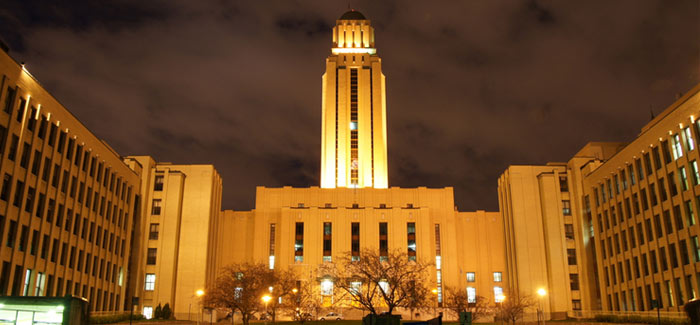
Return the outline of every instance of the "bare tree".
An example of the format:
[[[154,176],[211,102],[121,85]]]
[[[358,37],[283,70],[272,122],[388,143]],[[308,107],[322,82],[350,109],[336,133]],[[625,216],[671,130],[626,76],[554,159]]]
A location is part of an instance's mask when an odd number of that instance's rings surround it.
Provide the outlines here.
[[[495,308],[497,317],[508,322],[515,324],[515,322],[523,317],[525,309],[529,308],[535,305],[535,301],[530,296],[521,294],[510,294],[504,298],[505,300],[499,303],[496,303],[496,308]]]
[[[466,290],[454,287],[445,286],[444,291],[444,305],[450,313],[453,313],[455,317],[459,317],[459,313],[463,311],[467,311],[472,313],[472,321],[482,318],[490,313],[489,302],[485,297],[480,296],[476,296],[474,302],[469,302],[468,296]]]
[[[385,255],[381,255],[377,250],[364,249],[360,252],[359,259],[353,257],[347,252],[340,260],[334,274],[334,285],[349,295],[352,307],[360,309],[366,308],[371,314],[378,314],[378,306],[387,307],[389,314],[397,307],[409,308],[427,304],[428,289],[424,286],[427,282],[427,269],[429,264],[409,259],[408,255],[400,250],[389,251]]]
[[[309,279],[298,281],[296,286],[292,289],[291,293],[282,299],[281,309],[288,315],[298,322],[303,323],[311,318],[310,316],[321,308],[321,298],[318,292],[315,281],[310,277]]]
[[[203,300],[204,305],[230,311],[232,316],[236,310],[241,313],[243,324],[247,325],[252,315],[263,310],[264,306],[261,300],[262,296],[269,293],[269,288],[273,282],[272,271],[264,264],[239,263],[224,267],[220,274],[217,278],[214,285],[207,290]]]
[[[272,321],[275,322],[278,308],[284,307],[280,305],[280,301],[283,302],[292,299],[293,291],[296,289],[298,276],[294,270],[290,268],[283,270],[271,270],[271,283],[268,288],[268,294],[271,298],[268,308],[269,313],[272,317]]]

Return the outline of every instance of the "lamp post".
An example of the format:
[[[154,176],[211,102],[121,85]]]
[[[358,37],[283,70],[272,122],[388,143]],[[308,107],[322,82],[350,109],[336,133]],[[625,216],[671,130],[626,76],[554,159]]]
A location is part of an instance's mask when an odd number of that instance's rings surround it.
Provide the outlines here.
[[[437,309],[438,305],[437,296],[438,292],[437,288],[435,288],[430,291],[435,295],[436,298],[435,299],[434,316],[437,317]]]
[[[539,325],[539,320],[541,317],[542,323],[543,324],[545,324],[544,306],[543,302],[544,298],[547,294],[547,291],[543,288],[538,288],[537,293],[540,298],[540,305],[538,309],[538,323]]]
[[[195,292],[195,296],[200,299],[199,303],[201,303],[201,298],[205,293],[203,289],[199,289]],[[198,312],[197,323],[198,325],[200,322],[201,315],[200,317],[201,308],[198,308]],[[189,316],[188,317],[189,319]]]
[[[269,301],[273,298],[269,295],[265,295],[261,298],[265,305],[265,312],[267,315],[268,311],[267,310]],[[267,324],[267,318],[268,316],[266,315],[265,323]]]
[[[503,324],[503,311],[502,313],[503,302],[505,301],[506,297],[506,296],[502,294],[498,294],[500,295],[496,296],[497,302],[498,303],[501,310],[501,314],[499,318],[501,318],[501,324]]]

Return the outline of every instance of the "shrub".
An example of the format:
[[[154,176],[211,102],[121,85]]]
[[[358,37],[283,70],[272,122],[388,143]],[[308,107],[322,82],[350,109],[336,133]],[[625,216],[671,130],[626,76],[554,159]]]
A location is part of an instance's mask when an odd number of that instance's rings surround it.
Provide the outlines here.
[[[127,313],[125,314],[101,315],[97,316],[90,316],[89,321],[90,324],[109,324],[121,322],[129,320],[130,314]],[[140,320],[144,319],[143,315],[139,314],[134,314],[132,320]]]
[[[170,319],[172,315],[172,311],[169,305],[169,303],[166,303],[163,308],[162,310],[162,314],[161,315],[163,319]]]
[[[595,320],[599,322],[616,323],[628,323],[651,324],[657,324],[657,317],[646,316],[636,315],[596,315]],[[661,325],[690,325],[690,321],[688,319],[674,318],[661,318]]]
[[[160,302],[155,309],[154,314],[154,319],[161,319],[162,317],[162,308]]]

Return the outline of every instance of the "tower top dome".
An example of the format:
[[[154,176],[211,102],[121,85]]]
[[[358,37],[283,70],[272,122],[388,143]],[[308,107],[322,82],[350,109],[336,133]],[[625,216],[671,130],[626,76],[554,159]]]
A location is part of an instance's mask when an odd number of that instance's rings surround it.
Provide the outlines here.
[[[356,11],[352,9],[343,14],[339,19],[340,20],[366,20],[366,18],[363,14],[358,11]]]

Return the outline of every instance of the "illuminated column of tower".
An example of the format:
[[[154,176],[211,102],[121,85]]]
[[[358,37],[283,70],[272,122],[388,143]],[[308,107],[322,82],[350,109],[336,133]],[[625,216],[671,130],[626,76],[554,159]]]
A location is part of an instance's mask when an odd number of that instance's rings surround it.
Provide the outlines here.
[[[322,135],[321,188],[348,187],[365,187],[388,188],[385,84],[385,78],[381,70],[381,60],[377,55],[374,46],[374,31],[369,22],[360,12],[352,10],[342,15],[333,29],[333,44],[332,53],[326,60],[326,71],[322,78]]]

